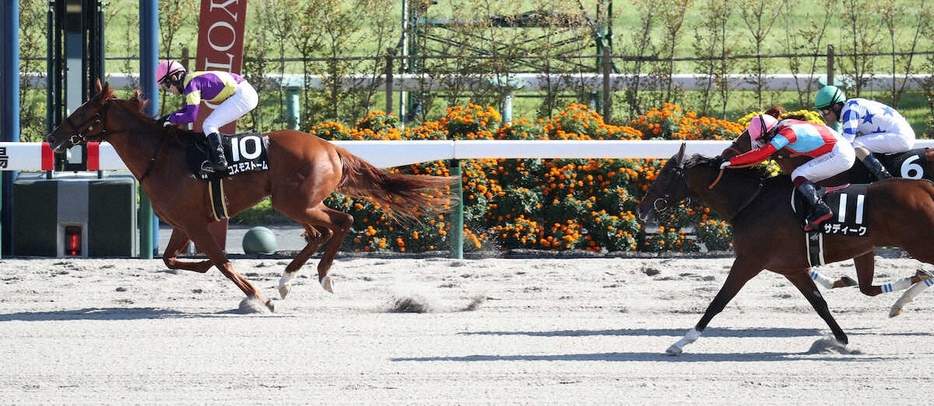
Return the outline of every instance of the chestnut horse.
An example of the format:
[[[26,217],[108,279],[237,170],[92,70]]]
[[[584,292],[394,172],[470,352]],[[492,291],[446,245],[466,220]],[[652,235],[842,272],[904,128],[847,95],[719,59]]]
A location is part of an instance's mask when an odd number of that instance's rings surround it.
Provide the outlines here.
[[[666,351],[670,354],[680,354],[684,346],[696,340],[714,316],[720,312],[748,281],[765,269],[783,275],[801,292],[828,325],[839,343],[848,344],[847,336],[834,319],[808,271],[809,267],[805,233],[789,204],[794,188],[789,176],[779,176],[763,179],[761,171],[754,168],[720,170],[721,157],[709,158],[696,155],[685,161],[683,145],[678,153],[668,160],[638,206],[640,220],[650,221],[660,212],[690,196],[696,197],[729,222],[733,228],[735,260],[723,285],[695,327]],[[868,185],[865,198],[866,204],[864,216],[870,232],[864,236],[825,235],[823,246],[826,263],[835,262],[870,254],[878,247],[889,246],[901,247],[919,261],[934,265],[934,240],[924,237],[934,232],[934,183],[926,180],[892,179]]]
[[[875,254],[872,252],[853,258],[860,292],[868,296],[874,296],[885,292],[880,285],[873,285],[875,258]],[[927,272],[918,271],[916,275],[909,278],[912,284],[917,284],[905,292],[893,305],[888,317],[894,317],[902,313],[904,306],[912,300],[934,282],[929,280],[931,275]],[[816,183],[824,187],[844,185],[850,183],[869,183],[874,179],[866,167],[857,161],[850,170]],[[774,154],[771,158],[778,164],[784,174],[790,175],[793,170],[812,158],[803,155],[793,156],[783,149]],[[722,159],[728,159],[751,150],[752,146],[748,131],[744,131],[721,154]],[[907,159],[899,168],[891,168],[890,172],[893,176],[914,179],[920,179],[925,172],[919,164]],[[812,276],[828,288],[835,288],[853,286],[852,280],[844,277],[836,281],[831,281],[815,270],[811,270]],[[927,174],[934,174],[934,149],[925,148],[925,157],[928,166]],[[774,108],[765,114],[775,115]]]
[[[390,174],[370,164],[342,148],[310,134],[292,130],[268,132],[268,171],[246,172],[223,179],[230,217],[247,209],[269,196],[272,207],[303,226],[308,236],[308,243],[285,268],[279,283],[279,294],[284,298],[291,289],[291,282],[305,262],[323,245],[328,243],[317,267],[319,282],[327,291],[332,292],[332,280],[327,273],[353,222],[352,215],[325,207],[323,201],[334,191],[355,197],[370,198],[400,221],[415,221],[426,214],[443,210],[454,201],[449,187],[456,178],[449,177]],[[258,299],[272,309],[272,304],[246,279],[235,271],[223,249],[206,227],[214,220],[207,182],[196,179],[186,164],[186,147],[200,135],[173,127],[165,127],[141,111],[147,102],[141,98],[139,90],[127,100],[117,98],[107,83],[102,87],[97,80],[97,94],[67,117],[47,138],[51,147],[58,152],[89,141],[108,141],[151,199],[154,214],[175,228],[162,256],[169,269],[181,269],[204,273],[214,265],[250,298]],[[208,256],[206,261],[181,261],[176,256],[192,240]]]

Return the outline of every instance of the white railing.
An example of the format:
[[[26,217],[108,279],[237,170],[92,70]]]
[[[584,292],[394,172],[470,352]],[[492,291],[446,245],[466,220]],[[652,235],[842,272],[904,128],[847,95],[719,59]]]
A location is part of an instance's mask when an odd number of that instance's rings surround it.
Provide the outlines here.
[[[358,156],[379,167],[385,168],[437,160],[492,158],[668,158],[676,153],[682,141],[663,140],[633,141],[614,140],[608,141],[574,141],[552,140],[543,141],[507,140],[465,140],[461,141],[445,140],[436,141],[426,140],[404,140],[400,141],[331,141]],[[39,171],[52,169],[51,152],[45,143],[0,142],[0,170]],[[126,166],[109,143],[101,143],[97,162],[92,162],[92,167],[101,170],[126,170]],[[729,145],[729,141],[688,141],[688,152],[709,155],[716,155]]]
[[[331,141],[379,167],[385,168],[437,160],[495,158],[515,159],[524,158],[668,158],[675,154],[683,141],[673,140],[613,140],[601,141],[527,140],[423,140],[371,141]],[[39,171],[51,169],[51,151],[41,143],[0,142],[0,170]],[[99,157],[94,166],[100,170],[126,170],[126,166],[109,144],[103,142],[99,147]],[[730,141],[687,141],[687,152],[713,156],[718,154],[729,145]],[[915,148],[934,147],[934,140],[916,140]]]

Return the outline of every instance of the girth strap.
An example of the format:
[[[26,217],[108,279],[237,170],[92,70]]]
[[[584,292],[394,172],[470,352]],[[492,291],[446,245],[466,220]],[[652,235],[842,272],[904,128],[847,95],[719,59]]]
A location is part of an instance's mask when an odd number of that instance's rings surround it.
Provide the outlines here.
[[[223,188],[223,178],[218,179],[212,179],[209,183],[209,193],[212,203],[212,214],[215,221],[229,217],[227,209],[227,200]]]

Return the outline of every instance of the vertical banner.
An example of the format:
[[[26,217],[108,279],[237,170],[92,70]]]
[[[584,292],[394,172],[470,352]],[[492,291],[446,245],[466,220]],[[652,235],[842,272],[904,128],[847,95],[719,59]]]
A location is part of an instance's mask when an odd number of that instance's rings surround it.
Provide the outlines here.
[[[202,0],[201,5],[196,63],[195,70],[202,71],[208,70],[232,72],[239,74],[242,68],[243,40],[245,33],[245,25],[247,5],[247,0]],[[199,110],[199,115],[194,125],[194,131],[202,131],[202,122],[213,109],[208,106],[202,106]],[[232,123],[220,128],[223,133],[236,133],[236,123]]]
[[[209,70],[217,70],[241,74],[247,4],[247,0],[202,0],[199,21],[199,32],[196,63],[196,70],[200,71]],[[226,249],[226,234],[228,222],[226,218],[219,221],[211,223],[208,228],[221,247]],[[213,109],[203,105],[199,110],[199,115],[194,124],[194,131],[202,131],[202,122]],[[236,133],[236,122],[221,127],[221,131],[225,133]]]

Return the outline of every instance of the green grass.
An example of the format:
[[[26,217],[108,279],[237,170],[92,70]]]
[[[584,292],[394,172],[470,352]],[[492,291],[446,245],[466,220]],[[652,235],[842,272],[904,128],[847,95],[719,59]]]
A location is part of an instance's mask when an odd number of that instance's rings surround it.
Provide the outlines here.
[[[918,11],[916,2],[908,0],[873,2],[866,0],[803,0],[792,5],[761,0],[751,0],[731,9],[725,24],[707,15],[722,2],[694,0],[624,0],[613,3],[613,44],[616,53],[632,53],[636,44],[645,37],[637,30],[643,24],[639,9],[651,9],[655,26],[650,37],[657,53],[661,53],[660,44],[665,35],[663,12],[681,4],[689,4],[684,14],[684,24],[675,51],[675,57],[695,57],[694,39],[696,35],[714,35],[705,29],[720,27],[727,40],[723,45],[733,54],[750,54],[754,50],[749,29],[742,17],[742,12],[760,10],[777,13],[772,29],[764,42],[764,52],[778,54],[789,52],[789,47],[798,46],[807,51],[824,51],[827,45],[836,44],[840,53],[846,53],[850,25],[841,9],[847,8],[874,11],[879,7],[898,12],[899,30],[896,39],[896,47],[901,50],[909,49],[914,31],[923,22],[930,5]],[[138,0],[114,0],[105,4],[106,38],[108,72],[139,72],[138,62],[122,58],[138,58]],[[523,0],[519,2],[494,2],[470,0],[439,0],[428,8],[426,16],[434,18],[468,18],[472,15],[517,14],[533,10],[550,10],[573,12],[583,9],[593,17],[596,13],[598,0],[586,0],[581,2]],[[286,43],[286,56],[294,57],[298,54],[290,47],[288,39],[268,38],[269,27],[263,27],[258,23],[275,5],[294,0],[251,0],[247,14],[248,42],[266,38],[265,53],[267,58],[277,56],[279,44]],[[921,91],[906,96],[897,107],[909,119],[919,135],[929,132],[931,112]],[[198,2],[178,2],[183,7],[190,7],[194,11],[181,14],[187,17],[171,44],[170,55],[179,56],[181,47],[188,47],[192,55],[196,53],[197,13]],[[723,118],[736,119],[760,107],[749,92],[731,92]],[[402,0],[392,1],[389,9],[374,10],[374,17],[392,21],[387,38],[398,39],[401,34]],[[535,94],[526,92],[513,99],[513,118],[535,118],[541,104],[541,98],[525,97]],[[788,42],[801,32],[820,28],[829,12],[833,14],[819,43],[799,40],[797,46]],[[810,107],[801,104],[794,93],[772,93],[765,105],[782,104],[791,110]],[[880,44],[872,49],[879,52],[887,49],[887,34],[881,21],[867,21],[862,26],[874,29]],[[784,73],[790,70],[788,60],[776,59],[767,62],[769,72]],[[696,61],[675,62],[674,72],[694,72],[699,69]],[[353,45],[352,54],[375,53],[374,45],[365,42]],[[628,119],[625,107],[618,100],[614,105],[614,118],[618,122]],[[914,61],[916,73],[930,73],[929,63],[925,68],[925,58],[919,57]],[[440,102],[431,108],[429,117],[437,118],[443,114],[445,105]],[[934,48],[933,38],[925,37],[917,49],[926,50]],[[42,11],[43,0],[21,0],[21,9],[28,9],[22,3],[36,3]],[[886,94],[864,95],[890,104]],[[251,43],[252,51],[246,58],[259,56],[258,43]],[[838,68],[846,69],[847,59],[842,55],[837,59]],[[344,8],[351,8],[361,0],[343,0]],[[876,61],[876,69],[884,74],[883,61]],[[825,69],[823,60],[818,59],[817,73]],[[165,9],[175,2],[163,1],[159,7]],[[368,32],[370,26],[363,26],[355,35]],[[729,71],[735,73],[744,67],[738,64]],[[699,98],[687,92],[685,97],[689,100]],[[876,19],[882,13],[866,13]],[[30,50],[43,56],[45,50]],[[43,96],[36,96],[36,102],[44,102]],[[293,72],[299,66],[295,64],[288,69]],[[169,52],[163,43],[163,55]]]

